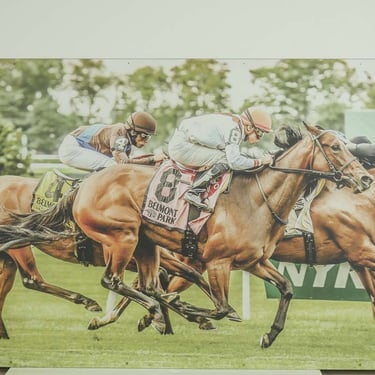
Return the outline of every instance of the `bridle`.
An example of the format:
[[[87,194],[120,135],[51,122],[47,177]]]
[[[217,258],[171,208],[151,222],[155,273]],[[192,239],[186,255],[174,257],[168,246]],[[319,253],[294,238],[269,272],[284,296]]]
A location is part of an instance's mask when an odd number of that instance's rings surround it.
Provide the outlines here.
[[[312,157],[311,157],[309,169],[291,168],[285,168],[269,165],[269,168],[275,170],[287,173],[307,174],[321,178],[331,179],[338,184],[346,178],[350,178],[344,176],[343,172],[352,162],[357,160],[357,157],[353,156],[340,168],[336,167],[333,163],[328,157],[319,139],[321,136],[331,131],[329,130],[324,130],[319,135],[313,136],[310,132],[309,134],[311,138],[313,146],[312,149]],[[314,159],[316,147],[318,147],[321,152],[326,160],[327,163],[330,170],[330,172],[317,171],[312,169],[312,164]]]
[[[311,138],[313,146],[312,147],[312,157],[311,157],[309,169],[297,168],[285,168],[269,165],[269,169],[280,171],[285,173],[308,174],[313,176],[317,178],[323,178],[330,179],[336,182],[337,186],[346,178],[350,178],[344,176],[343,171],[354,161],[358,159],[354,156],[347,161],[341,168],[337,168],[329,158],[324,150],[319,138],[330,130],[324,130],[319,135],[313,136],[310,132],[309,134]],[[330,172],[317,171],[312,169],[312,164],[314,159],[316,147],[318,147],[321,152],[326,160],[330,170]],[[259,180],[257,172],[255,176],[257,184],[262,196],[264,201],[269,209],[273,218],[278,222],[283,225],[287,225],[288,221],[281,218],[272,208]]]

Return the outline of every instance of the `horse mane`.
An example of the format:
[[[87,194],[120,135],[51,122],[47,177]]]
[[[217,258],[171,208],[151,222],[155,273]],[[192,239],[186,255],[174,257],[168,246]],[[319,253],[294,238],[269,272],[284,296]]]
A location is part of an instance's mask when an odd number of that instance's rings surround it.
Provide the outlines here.
[[[286,125],[282,125],[282,126],[278,128],[275,132],[274,140],[274,144],[278,147],[283,151],[287,150],[301,140],[302,140],[303,136],[301,129],[299,127]]]

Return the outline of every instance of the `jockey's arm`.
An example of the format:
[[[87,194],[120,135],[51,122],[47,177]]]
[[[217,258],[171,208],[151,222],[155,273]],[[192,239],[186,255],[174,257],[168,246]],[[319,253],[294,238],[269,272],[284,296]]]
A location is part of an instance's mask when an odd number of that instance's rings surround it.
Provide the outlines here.
[[[149,165],[153,165],[158,161],[160,161],[160,158],[156,158],[155,155],[151,154],[143,155],[132,158],[130,158],[123,152],[115,151],[113,152],[112,152],[114,159],[118,164],[138,164]]]
[[[229,167],[234,170],[243,170],[256,168],[262,165],[261,159],[255,159],[245,156],[241,154],[239,145],[234,143],[230,143],[232,144],[227,144],[225,148],[225,152]]]

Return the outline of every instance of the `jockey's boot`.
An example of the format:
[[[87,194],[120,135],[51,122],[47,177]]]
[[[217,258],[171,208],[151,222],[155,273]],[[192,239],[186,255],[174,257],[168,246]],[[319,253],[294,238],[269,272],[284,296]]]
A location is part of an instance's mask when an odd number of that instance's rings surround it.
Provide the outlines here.
[[[229,170],[229,165],[222,163],[216,163],[211,168],[204,172],[194,181],[191,188],[185,195],[184,199],[189,203],[203,210],[208,212],[212,212],[214,210],[202,201],[201,194],[206,191],[208,186],[218,177],[228,170]]]

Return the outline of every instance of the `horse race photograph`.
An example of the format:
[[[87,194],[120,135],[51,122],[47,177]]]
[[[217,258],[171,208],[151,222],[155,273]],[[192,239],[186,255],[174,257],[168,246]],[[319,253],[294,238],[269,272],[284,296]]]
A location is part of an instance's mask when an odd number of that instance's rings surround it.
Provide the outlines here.
[[[10,57],[0,59],[0,374],[18,375],[17,369],[36,369],[28,375],[43,374],[42,369],[107,369],[169,371],[215,370],[274,371],[316,375],[343,370],[375,370],[375,84],[375,59],[355,58],[174,58]]]

